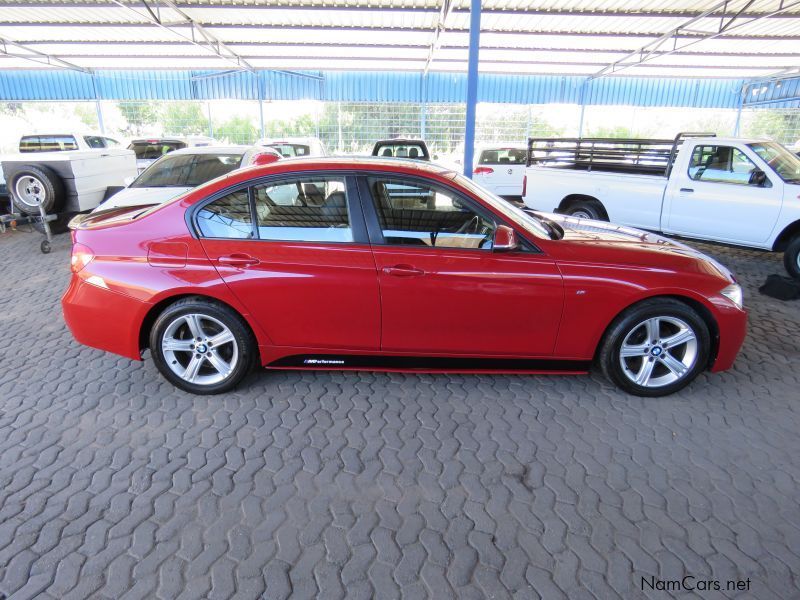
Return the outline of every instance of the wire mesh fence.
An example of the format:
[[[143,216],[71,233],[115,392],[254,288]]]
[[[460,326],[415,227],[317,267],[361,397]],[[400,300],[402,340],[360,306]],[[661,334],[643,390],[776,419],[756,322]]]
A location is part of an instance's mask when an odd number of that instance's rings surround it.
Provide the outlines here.
[[[210,101],[4,102],[0,102],[0,152],[15,152],[20,136],[33,132],[101,132],[127,140],[143,137],[205,135],[225,144],[251,144],[263,137],[319,137],[331,153],[348,154],[369,153],[376,140],[395,137],[421,137],[427,141],[434,155],[463,155],[466,106],[461,104],[377,103],[351,103],[308,101],[280,101],[272,102],[217,100]],[[523,144],[528,136],[575,136],[580,132],[585,136],[620,137],[672,137],[679,131],[708,131],[731,136],[737,123],[737,111],[728,109],[707,109],[588,106],[584,110],[582,128],[580,107],[576,105],[516,105],[483,103],[478,105],[476,120],[476,144],[490,143]],[[761,108],[742,111],[739,132],[745,136],[769,137],[790,146],[800,141],[800,109],[778,109]]]

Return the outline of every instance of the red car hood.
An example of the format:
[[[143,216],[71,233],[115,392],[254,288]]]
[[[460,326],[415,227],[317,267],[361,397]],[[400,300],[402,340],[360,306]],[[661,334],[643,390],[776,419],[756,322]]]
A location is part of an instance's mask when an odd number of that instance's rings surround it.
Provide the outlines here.
[[[712,258],[684,244],[657,234],[621,225],[599,221],[569,217],[562,215],[548,214],[544,216],[560,225],[564,231],[562,241],[571,258],[612,264],[662,268],[671,271],[680,270],[716,274],[729,281],[735,280],[730,271],[724,266]]]

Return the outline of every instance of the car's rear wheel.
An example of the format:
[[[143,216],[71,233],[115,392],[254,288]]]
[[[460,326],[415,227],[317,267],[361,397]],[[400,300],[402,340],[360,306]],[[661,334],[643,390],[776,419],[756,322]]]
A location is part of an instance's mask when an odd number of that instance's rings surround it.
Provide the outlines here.
[[[150,347],[156,366],[165,378],[182,390],[196,394],[216,394],[231,390],[245,377],[256,359],[257,351],[252,334],[243,320],[235,311],[220,303],[200,298],[188,298],[176,302],[165,309],[154,322],[150,336]]]
[[[784,253],[784,264],[787,271],[793,278],[800,279],[800,235],[796,235],[788,244]]]
[[[605,375],[622,389],[634,395],[654,397],[668,395],[685,387],[707,366],[710,352],[710,335],[708,327],[696,310],[680,301],[665,298],[644,301],[625,312],[612,324],[604,340],[599,356],[600,365]]]

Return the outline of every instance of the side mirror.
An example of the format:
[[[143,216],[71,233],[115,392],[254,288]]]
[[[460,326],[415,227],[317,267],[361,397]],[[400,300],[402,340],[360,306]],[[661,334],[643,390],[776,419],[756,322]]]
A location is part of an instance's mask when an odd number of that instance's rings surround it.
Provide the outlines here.
[[[761,187],[771,187],[769,180],[767,177],[765,172],[759,169],[755,169],[751,174],[749,183],[756,186]]]
[[[136,178],[136,176],[128,176],[123,179],[123,183],[125,187],[128,187]]]
[[[498,225],[494,233],[492,250],[496,252],[506,252],[518,249],[519,245],[514,230],[507,226],[503,225]]]

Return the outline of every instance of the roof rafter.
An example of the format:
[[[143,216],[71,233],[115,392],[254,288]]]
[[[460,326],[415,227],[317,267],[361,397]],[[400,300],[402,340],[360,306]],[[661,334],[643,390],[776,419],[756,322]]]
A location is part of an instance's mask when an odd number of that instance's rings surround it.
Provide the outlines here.
[[[454,9],[456,0],[443,0],[433,39],[431,43],[423,72],[426,75],[434,58],[435,53],[441,44],[441,35],[445,30],[447,21]]]
[[[119,0],[110,0],[115,4],[132,12],[155,25],[190,43],[202,48],[240,69],[255,72],[254,68],[243,58],[229,48],[204,28],[202,24],[197,22],[185,13],[171,0],[139,0],[147,12],[142,12]],[[181,23],[167,23],[162,20],[160,13],[161,5],[171,10],[181,18]],[[176,25],[189,27],[191,32],[189,36],[176,29]]]
[[[736,0],[724,0],[706,11],[690,19],[681,25],[626,56],[604,67],[589,78],[594,79],[618,73],[623,70],[636,66],[657,58],[670,55],[702,41],[713,39],[722,36],[735,29],[782,13],[800,5],[800,0],[789,2],[780,0],[778,8],[752,17],[744,16],[746,12],[757,0],[748,0],[735,12],[728,13],[729,8],[736,3]],[[710,16],[719,16],[719,26],[713,31],[694,29],[693,25]]]
[[[22,59],[53,67],[57,67],[92,74],[91,70],[72,63],[62,59],[56,56],[40,52],[25,45],[6,38],[0,37],[0,54],[15,58]],[[18,48],[22,53],[9,51],[9,47]]]

